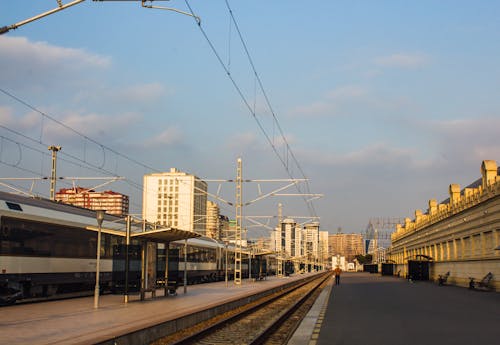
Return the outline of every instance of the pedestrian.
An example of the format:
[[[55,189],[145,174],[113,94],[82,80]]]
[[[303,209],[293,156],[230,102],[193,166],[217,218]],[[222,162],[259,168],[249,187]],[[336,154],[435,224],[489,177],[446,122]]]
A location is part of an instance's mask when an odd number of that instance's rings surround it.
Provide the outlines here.
[[[340,285],[340,276],[342,271],[338,265],[337,265],[335,269],[334,268],[335,281],[335,285]]]

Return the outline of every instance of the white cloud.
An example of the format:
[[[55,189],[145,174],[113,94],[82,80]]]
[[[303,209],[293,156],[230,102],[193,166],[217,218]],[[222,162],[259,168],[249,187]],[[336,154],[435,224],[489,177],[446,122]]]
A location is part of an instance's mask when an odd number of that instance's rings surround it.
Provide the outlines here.
[[[235,150],[251,147],[255,148],[261,145],[255,132],[245,132],[243,133],[237,133],[233,135],[226,140],[226,146],[231,149],[237,149]]]
[[[18,37],[0,36],[0,49],[2,52],[1,58],[2,62],[9,61],[16,61],[29,59],[34,63],[38,65],[53,66],[58,66],[61,62],[70,64],[74,66],[83,66],[83,65],[102,68],[110,66],[111,58],[89,53],[82,49],[68,48],[55,46],[45,42],[32,42],[24,37]]]
[[[21,82],[31,84],[44,81],[43,85],[51,81],[57,80],[72,79],[67,73],[82,70],[87,70],[96,69],[101,70],[110,66],[111,62],[111,58],[100,55],[89,53],[82,49],[69,48],[56,46],[50,44],[46,42],[33,42],[24,37],[18,37],[0,36],[0,66],[2,66],[2,73],[0,73],[0,81],[4,84],[9,84],[17,82]]]
[[[153,137],[145,142],[145,146],[147,147],[168,146],[177,144],[181,142],[184,136],[181,130],[177,126],[173,126],[167,128],[157,135]]]
[[[367,90],[361,86],[355,85],[345,85],[347,86],[342,86],[335,89],[327,93],[327,98],[332,99],[337,101],[341,101],[356,100],[367,95]]]
[[[13,111],[11,107],[4,106],[0,106],[0,123],[7,126],[8,125],[12,123],[13,123]]]
[[[363,87],[356,85],[343,85],[345,86],[340,86],[325,93],[325,94],[322,98],[307,105],[299,106],[292,109],[290,113],[291,116],[317,117],[322,116],[326,116],[330,117],[335,116],[342,115],[342,110],[346,109],[351,105],[357,105],[361,103],[372,102],[369,92]]]
[[[386,56],[383,56],[375,59],[375,64],[380,66],[387,67],[410,68],[417,68],[425,65],[429,62],[429,58],[427,56],[420,54],[414,54],[399,53],[390,55]]]
[[[135,84],[122,87],[99,85],[79,90],[76,94],[73,99],[76,102],[84,104],[91,104],[95,107],[105,107],[110,104],[124,108],[132,106],[133,107],[139,107],[143,109],[148,106],[155,105],[167,95],[173,93],[172,89],[158,82],[151,82],[153,83]]]
[[[394,167],[402,164],[406,165],[410,164],[414,167],[417,163],[415,159],[417,153],[415,149],[395,147],[388,143],[379,142],[368,145],[356,150],[343,153],[316,151],[301,151],[301,158],[310,165],[321,166],[328,168],[335,168],[342,167],[347,169],[351,168],[356,170],[361,169],[367,171],[370,167],[379,166]]]
[[[290,115],[295,117],[300,116],[310,117],[317,116],[321,116],[333,113],[336,107],[332,104],[324,101],[317,101],[310,104],[296,107],[291,110]]]
[[[2,53],[0,56],[0,62],[3,72],[7,72],[9,68],[15,67],[17,73],[22,72],[36,73],[37,70],[42,68],[49,71],[66,70],[71,70],[91,67],[92,68],[105,68],[110,66],[112,58],[96,54],[89,53],[82,49],[68,48],[55,46],[45,42],[32,42],[24,37],[18,37],[0,36],[0,50]]]
[[[96,140],[104,136],[110,140],[122,137],[124,132],[130,130],[131,126],[139,122],[142,118],[140,114],[129,112],[114,116],[108,116],[97,113],[86,113],[78,111],[65,111],[65,114],[57,120],[64,125],[55,122],[34,111],[30,111],[21,115],[17,115],[10,107],[0,107],[0,123],[7,128],[29,135],[36,135],[37,141],[41,135],[41,141],[62,142],[72,141],[75,137],[75,132],[67,128],[68,127],[84,135]],[[45,113],[51,113],[43,109],[40,110]]]
[[[139,84],[130,86],[117,93],[117,97],[131,102],[145,102],[154,100],[158,99],[162,96],[167,92],[165,86],[159,83],[149,83],[147,84]]]
[[[442,156],[451,162],[456,161],[457,166],[461,162],[480,162],[485,159],[500,160],[500,144],[498,140],[500,136],[500,117],[478,118],[431,121],[427,123],[423,123],[420,125],[433,134],[438,146],[437,151],[442,152]]]

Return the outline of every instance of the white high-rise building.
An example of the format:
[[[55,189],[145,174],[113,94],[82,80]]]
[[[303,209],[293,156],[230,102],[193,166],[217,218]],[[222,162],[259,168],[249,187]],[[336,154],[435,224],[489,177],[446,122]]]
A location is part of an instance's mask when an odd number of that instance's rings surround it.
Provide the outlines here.
[[[319,258],[319,226],[320,226],[319,222],[313,222],[304,225],[304,229],[303,233],[304,235],[302,243],[304,250],[304,255],[310,258]]]
[[[216,203],[211,201],[207,201],[206,224],[206,236],[215,239],[220,239],[220,227],[219,208]]]
[[[278,252],[294,257],[300,257],[302,254],[302,244],[301,246],[302,233],[301,229],[293,219],[285,219],[277,226],[273,239],[275,244],[274,249]]]
[[[329,235],[328,231],[319,231],[320,252],[320,258],[323,260],[327,260],[329,256]]]
[[[143,209],[143,219],[165,226],[169,226],[183,230],[196,232],[205,236],[206,229],[207,193],[207,184],[196,176],[179,171],[172,167],[169,172],[148,174],[144,176]]]

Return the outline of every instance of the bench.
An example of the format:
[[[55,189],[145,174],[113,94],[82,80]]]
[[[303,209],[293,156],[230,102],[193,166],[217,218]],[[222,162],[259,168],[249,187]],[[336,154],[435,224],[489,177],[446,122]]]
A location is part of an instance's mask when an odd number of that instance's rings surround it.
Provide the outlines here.
[[[491,282],[493,278],[493,273],[489,272],[479,281],[475,282],[475,279],[472,277],[470,277],[469,288],[474,289],[490,290],[492,289]]]
[[[450,275],[450,273],[449,271],[443,275],[439,275],[438,278],[438,285],[440,286],[444,286],[442,285],[446,284],[447,280]]]

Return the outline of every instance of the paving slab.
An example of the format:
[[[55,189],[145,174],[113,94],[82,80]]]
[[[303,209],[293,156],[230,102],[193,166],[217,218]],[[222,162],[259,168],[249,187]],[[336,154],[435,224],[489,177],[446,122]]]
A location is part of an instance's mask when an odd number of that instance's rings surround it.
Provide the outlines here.
[[[187,294],[183,294],[183,287],[179,287],[177,296],[158,297],[161,293],[157,293],[157,298],[140,301],[139,296],[131,296],[129,302],[125,305],[123,296],[115,295],[106,295],[100,296],[98,309],[93,309],[93,297],[77,298],[73,299],[0,307],[0,344],[18,345],[23,344],[90,344],[102,341],[133,331],[178,318],[215,306],[225,303],[303,278],[308,275],[298,275],[290,277],[280,278],[270,277],[266,280],[260,281],[244,281],[239,287],[230,282],[226,286],[224,282],[187,286]]]

